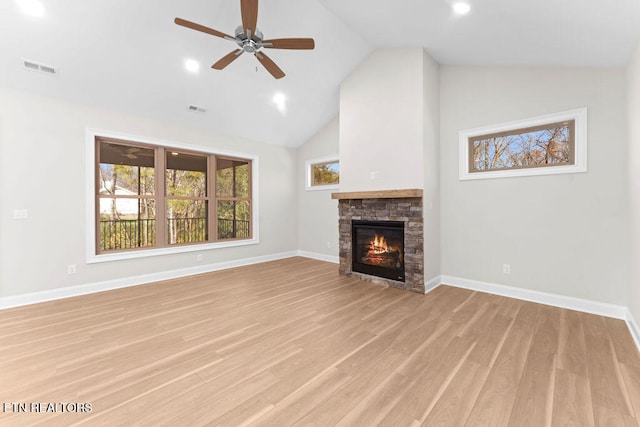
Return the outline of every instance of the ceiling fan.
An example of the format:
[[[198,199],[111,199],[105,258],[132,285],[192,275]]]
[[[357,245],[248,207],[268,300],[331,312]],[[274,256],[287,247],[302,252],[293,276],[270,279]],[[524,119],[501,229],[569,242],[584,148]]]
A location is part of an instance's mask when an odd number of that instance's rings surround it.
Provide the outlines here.
[[[242,21],[242,25],[237,28],[234,37],[211,28],[179,18],[175,18],[174,22],[179,25],[235,42],[239,48],[231,52],[212,65],[213,69],[222,70],[245,52],[255,55],[258,60],[274,78],[279,79],[285,76],[284,72],[265,54],[260,50],[264,48],[285,49],[297,49],[310,50],[315,48],[315,41],[311,38],[287,38],[263,40],[263,33],[257,29],[258,0],[240,0]]]

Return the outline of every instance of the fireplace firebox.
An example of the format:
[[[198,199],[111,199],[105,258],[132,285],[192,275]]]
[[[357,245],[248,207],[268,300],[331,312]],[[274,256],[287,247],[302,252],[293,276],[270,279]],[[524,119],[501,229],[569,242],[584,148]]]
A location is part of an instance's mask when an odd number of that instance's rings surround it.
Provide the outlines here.
[[[352,271],[385,278],[401,282],[405,282],[404,251],[404,223],[400,221],[374,221],[352,220]]]

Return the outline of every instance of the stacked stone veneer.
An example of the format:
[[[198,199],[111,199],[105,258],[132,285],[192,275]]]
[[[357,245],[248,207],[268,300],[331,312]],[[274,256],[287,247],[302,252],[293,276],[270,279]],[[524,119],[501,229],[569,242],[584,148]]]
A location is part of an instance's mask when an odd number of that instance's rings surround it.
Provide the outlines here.
[[[339,200],[339,268],[340,274],[365,280],[422,293],[425,293],[424,276],[423,222],[423,209],[422,198],[374,198],[370,199],[345,199]],[[352,220],[389,221],[404,221],[404,244],[405,282],[396,281],[352,271]]]

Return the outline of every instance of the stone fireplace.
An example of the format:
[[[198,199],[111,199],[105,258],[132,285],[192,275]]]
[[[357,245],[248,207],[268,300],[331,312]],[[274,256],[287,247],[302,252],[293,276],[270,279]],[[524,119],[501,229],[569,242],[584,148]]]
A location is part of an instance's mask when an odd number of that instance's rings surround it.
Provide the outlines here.
[[[422,293],[425,289],[424,284],[423,213],[422,190],[394,190],[390,191],[355,192],[351,193],[333,193],[332,198],[339,200],[339,247],[340,273],[347,276]]]

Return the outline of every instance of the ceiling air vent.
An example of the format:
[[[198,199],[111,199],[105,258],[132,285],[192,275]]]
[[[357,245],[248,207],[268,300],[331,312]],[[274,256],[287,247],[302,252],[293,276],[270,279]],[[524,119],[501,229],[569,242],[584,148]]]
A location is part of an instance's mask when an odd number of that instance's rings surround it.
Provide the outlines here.
[[[204,108],[193,105],[189,105],[187,108],[188,111],[192,112],[205,113],[207,110]]]
[[[31,60],[23,59],[23,65],[25,69],[29,70],[43,73],[49,75],[56,76],[57,72],[56,68],[51,66],[42,64]]]

